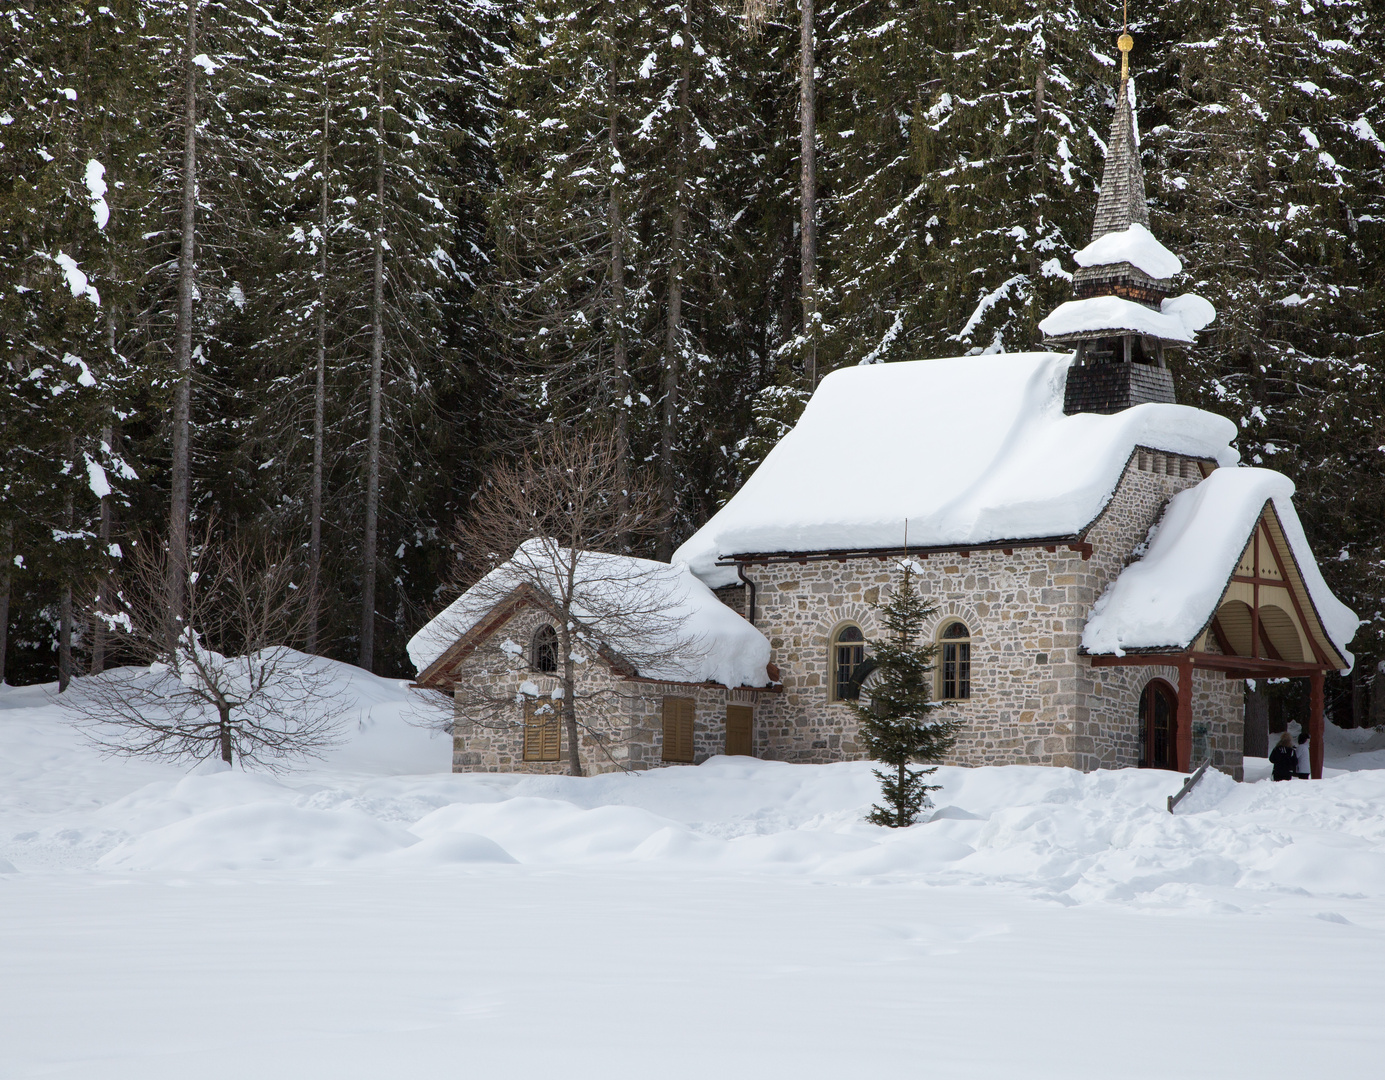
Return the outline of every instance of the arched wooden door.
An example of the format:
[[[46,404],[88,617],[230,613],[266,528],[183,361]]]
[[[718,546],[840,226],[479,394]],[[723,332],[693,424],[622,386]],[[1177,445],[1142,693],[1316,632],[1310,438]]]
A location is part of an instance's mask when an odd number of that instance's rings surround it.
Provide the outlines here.
[[[1139,705],[1139,714],[1141,741],[1141,767],[1177,770],[1177,700],[1176,691],[1163,679],[1154,679],[1149,682],[1142,692]]]

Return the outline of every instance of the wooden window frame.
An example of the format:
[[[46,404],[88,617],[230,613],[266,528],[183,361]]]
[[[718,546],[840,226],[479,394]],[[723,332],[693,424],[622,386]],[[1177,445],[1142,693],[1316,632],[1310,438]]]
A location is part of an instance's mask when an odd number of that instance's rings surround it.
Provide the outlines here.
[[[559,642],[556,632],[552,626],[546,623],[536,628],[531,637],[529,659],[531,668],[537,672],[545,674],[556,674],[558,670],[558,660]],[[552,635],[551,641],[552,655],[552,667],[544,667],[541,660],[541,650],[549,646],[549,641],[540,642],[540,637],[544,635],[545,630]]]
[[[540,706],[540,700],[526,697],[524,704],[523,741],[521,758],[523,762],[556,762],[561,760],[562,726],[557,704],[549,699],[542,703],[552,709],[551,718],[538,715],[537,710]]]
[[[972,648],[974,637],[968,623],[956,617],[947,619],[938,629],[937,638],[939,657],[937,665],[937,696],[939,701],[960,702],[970,701],[973,682]],[[948,629],[954,626],[961,626],[966,632],[966,637],[944,638]],[[962,655],[949,657],[950,650],[958,650]],[[950,664],[953,672],[949,676]]]
[[[844,622],[834,629],[830,639],[828,659],[828,703],[841,703],[856,699],[840,694],[841,649],[852,648],[857,654],[852,663],[853,670],[864,662],[866,641],[863,629],[856,622]],[[861,634],[861,640],[842,643],[841,638],[844,633],[853,629]]]
[[[661,761],[682,764],[694,763],[695,754],[696,702],[693,698],[666,696],[662,700],[662,724]]]

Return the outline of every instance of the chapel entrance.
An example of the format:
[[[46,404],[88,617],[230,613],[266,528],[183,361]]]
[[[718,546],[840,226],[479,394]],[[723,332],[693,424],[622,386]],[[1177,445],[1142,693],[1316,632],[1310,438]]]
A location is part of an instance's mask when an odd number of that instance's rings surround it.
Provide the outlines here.
[[[1160,679],[1154,679],[1147,684],[1140,697],[1139,716],[1141,739],[1141,767],[1177,770],[1177,694],[1168,683]]]

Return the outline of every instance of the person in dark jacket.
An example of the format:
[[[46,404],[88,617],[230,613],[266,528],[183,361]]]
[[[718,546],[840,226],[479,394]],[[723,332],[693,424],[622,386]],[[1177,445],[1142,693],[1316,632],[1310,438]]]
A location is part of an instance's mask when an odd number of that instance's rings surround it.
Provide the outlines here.
[[[1270,753],[1269,758],[1273,768],[1272,777],[1273,781],[1288,780],[1293,779],[1297,770],[1298,760],[1297,750],[1293,743],[1293,736],[1287,731],[1282,734],[1278,743]]]

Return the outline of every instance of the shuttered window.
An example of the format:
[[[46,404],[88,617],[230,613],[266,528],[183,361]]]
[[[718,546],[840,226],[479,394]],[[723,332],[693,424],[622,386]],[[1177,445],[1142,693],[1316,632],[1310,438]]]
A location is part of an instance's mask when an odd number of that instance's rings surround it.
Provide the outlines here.
[[[694,759],[693,739],[695,706],[693,698],[664,697],[663,702],[663,720],[662,761],[691,763]]]
[[[725,754],[732,755],[753,756],[753,707],[744,705],[727,705]]]
[[[523,761],[528,762],[560,761],[560,726],[557,703],[550,701],[535,702],[526,698],[524,709],[523,742]]]

